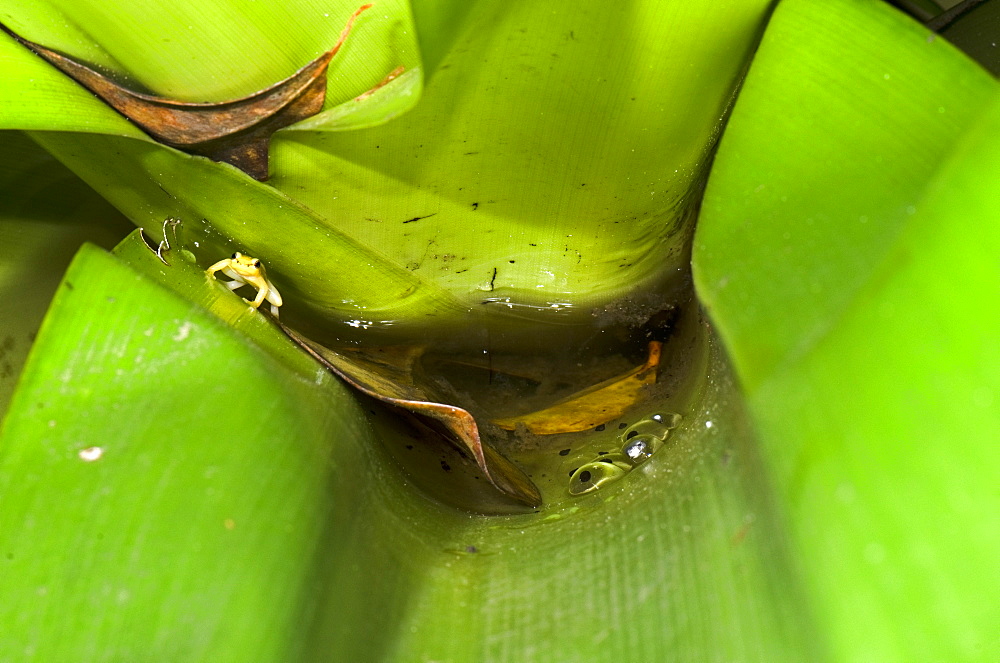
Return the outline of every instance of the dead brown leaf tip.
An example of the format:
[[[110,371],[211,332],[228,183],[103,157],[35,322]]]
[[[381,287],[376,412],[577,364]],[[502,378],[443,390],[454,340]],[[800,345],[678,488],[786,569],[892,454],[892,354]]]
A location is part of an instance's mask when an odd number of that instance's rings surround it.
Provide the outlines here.
[[[249,96],[234,100],[211,103],[182,102],[128,90],[104,75],[74,59],[23,38],[1,24],[0,28],[28,48],[92,92],[159,142],[183,151],[233,165],[261,182],[268,178],[268,152],[270,137],[275,131],[316,114],[322,109],[326,92],[326,72],[329,64],[344,43],[357,17],[373,5],[367,4],[360,7],[351,15],[334,46],[287,78]]]

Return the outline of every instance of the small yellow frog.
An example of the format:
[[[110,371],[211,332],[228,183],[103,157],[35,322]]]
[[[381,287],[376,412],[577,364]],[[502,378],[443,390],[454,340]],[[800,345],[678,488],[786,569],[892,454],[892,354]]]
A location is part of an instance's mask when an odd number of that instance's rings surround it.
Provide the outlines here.
[[[256,297],[250,304],[257,309],[265,299],[270,303],[271,313],[277,318],[279,308],[282,304],[281,295],[267,277],[263,266],[260,260],[237,252],[233,254],[231,258],[220,260],[207,269],[207,275],[214,278],[216,272],[221,271],[234,280],[224,283],[230,290],[234,290],[244,285],[250,285],[258,289]]]

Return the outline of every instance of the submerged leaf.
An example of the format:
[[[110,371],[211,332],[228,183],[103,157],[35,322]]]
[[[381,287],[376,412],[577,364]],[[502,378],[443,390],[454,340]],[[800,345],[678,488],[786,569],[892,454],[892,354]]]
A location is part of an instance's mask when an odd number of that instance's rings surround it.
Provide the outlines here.
[[[182,102],[128,90],[97,71],[69,57],[23,38],[1,24],[0,28],[31,50],[88,89],[160,142],[179,149],[233,165],[260,181],[268,178],[268,151],[271,134],[284,127],[317,114],[322,108],[326,92],[326,73],[330,62],[344,43],[357,16],[372,6],[366,3],[352,14],[333,47],[283,81],[241,99],[211,103]],[[383,86],[401,73],[397,69],[375,88]]]
[[[521,470],[497,451],[481,440],[478,427],[472,415],[465,409],[436,401],[433,388],[415,382],[413,367],[424,348],[414,347],[331,350],[300,335],[285,325],[278,323],[287,336],[333,373],[361,392],[382,402],[405,410],[419,417],[433,429],[435,423],[447,430],[450,441],[458,441],[463,449],[468,451],[488,480],[500,491],[531,506],[540,506],[541,497],[537,487]]]
[[[651,341],[648,346],[648,357],[646,362],[622,375],[610,379],[576,394],[548,408],[520,416],[494,420],[494,423],[507,430],[513,430],[523,424],[529,432],[541,435],[578,432],[590,429],[619,417],[641,399],[645,388],[655,383],[663,344],[659,341]]]

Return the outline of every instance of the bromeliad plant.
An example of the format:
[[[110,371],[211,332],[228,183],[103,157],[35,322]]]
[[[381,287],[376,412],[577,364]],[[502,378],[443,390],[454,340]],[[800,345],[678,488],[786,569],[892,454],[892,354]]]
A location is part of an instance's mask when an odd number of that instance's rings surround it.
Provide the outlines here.
[[[773,3],[637,2],[611,12],[601,3],[473,3],[383,2],[362,14],[328,70],[323,110],[272,135],[266,185],[231,166],[162,146],[12,38],[1,43],[0,126],[29,133],[7,135],[5,231],[41,245],[78,242],[63,227],[114,215],[91,195],[29,194],[72,187],[66,166],[148,234],[166,265],[134,234],[112,253],[85,245],[61,282],[6,417],[0,444],[1,649],[46,659],[363,660],[839,660],[988,659],[998,611],[983,587],[995,582],[995,503],[989,479],[1000,359],[989,335],[997,317],[997,201],[991,190],[1000,166],[998,83],[945,43],[873,0],[781,1],[752,55]],[[682,388],[608,423],[596,442],[525,452],[522,465],[548,500],[537,512],[482,517],[456,508],[434,486],[475,484],[368,401],[359,399],[239,298],[207,280],[202,270],[237,250],[264,260],[283,297],[282,320],[323,341],[437,339],[462,331],[464,348],[551,350],[594,317],[602,334],[684,298],[692,223],[701,202],[692,260],[697,295],[719,336],[674,336],[668,355]],[[113,73],[125,87],[191,103],[237,100],[283,79],[333,46],[354,4],[302,2],[235,11],[226,3],[174,3],[141,16],[103,3],[22,3],[1,19],[17,35]],[[663,408],[684,414],[665,446],[627,477],[575,498],[565,493],[566,477],[602,444],[620,444],[617,427]],[[26,250],[5,259],[5,278],[52,272],[51,260]],[[406,73],[379,86],[400,65]]]

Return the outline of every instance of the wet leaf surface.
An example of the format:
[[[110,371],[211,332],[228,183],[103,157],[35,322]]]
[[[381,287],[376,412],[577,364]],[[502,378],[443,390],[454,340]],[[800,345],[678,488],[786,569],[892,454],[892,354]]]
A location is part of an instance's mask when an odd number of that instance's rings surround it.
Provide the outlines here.
[[[610,379],[571,396],[547,408],[520,416],[494,420],[494,423],[507,430],[513,430],[522,425],[531,433],[542,435],[577,432],[588,430],[619,417],[642,398],[646,389],[655,383],[661,356],[662,342],[652,340],[648,346],[648,357],[646,362],[622,375]]]
[[[287,78],[269,87],[241,99],[212,103],[183,102],[129,90],[99,72],[76,60],[21,37],[0,23],[0,28],[31,50],[88,89],[160,142],[183,151],[231,164],[258,180],[266,180],[268,176],[268,152],[271,135],[277,130],[317,114],[322,108],[326,93],[328,66],[345,41],[357,16],[372,6],[368,4],[360,7],[352,14],[334,46]],[[383,86],[401,73],[398,68],[371,91]]]
[[[434,388],[415,377],[414,365],[424,349],[416,346],[389,348],[345,349],[333,350],[308,339],[281,323],[277,323],[288,337],[333,373],[361,392],[391,406],[399,408],[417,416],[432,430],[443,429],[448,439],[470,454],[487,479],[500,491],[530,506],[539,506],[542,499],[537,488],[524,472],[481,439],[478,426],[472,415],[465,409],[437,401]]]
[[[633,288],[650,288],[685,265],[682,247],[690,230],[705,159],[770,0],[752,0],[735,16],[708,3],[679,15],[665,3],[643,1],[634,21],[656,28],[624,41],[632,26],[631,13],[610,18],[599,2],[584,11],[553,11],[538,4],[473,4],[449,18],[445,35],[428,7],[414,4],[413,13],[422,31],[420,47],[431,54],[421,72],[408,10],[392,13],[380,2],[377,22],[364,15],[331,66],[328,97],[348,101],[278,132],[271,145],[269,190],[264,200],[233,171],[153,145],[134,146],[118,137],[121,127],[102,130],[113,135],[81,136],[80,121],[40,124],[23,105],[9,123],[47,131],[38,139],[141,226],[171,216],[193,223],[206,218],[210,227],[266,259],[321,323],[339,324],[356,319],[422,324],[429,321],[412,303],[433,288],[449,299],[434,320],[452,316],[452,303],[482,309],[481,326],[507,332],[524,320],[577,324]],[[154,75],[170,62],[143,76],[141,51],[123,52],[118,32],[112,32],[106,50],[152,89],[176,98],[213,101],[241,96],[242,92],[192,97],[171,77]],[[395,263],[392,279],[419,285],[412,297],[380,297],[365,269],[339,269],[362,255],[368,264]],[[69,36],[48,37],[41,17],[10,24],[34,39],[77,55]],[[396,67],[395,52],[408,71],[359,103],[353,100]],[[348,118],[354,129],[362,114],[370,125],[412,108],[412,112],[371,131],[338,132]],[[188,79],[208,78],[211,58],[187,58]],[[250,92],[286,76],[299,61],[244,89]],[[326,32],[302,63],[337,38]],[[421,102],[413,108],[423,70],[430,73]],[[305,212],[310,226],[291,232],[288,226]],[[717,21],[729,39],[705,39]],[[317,278],[317,266],[333,265],[338,273]],[[10,41],[23,59],[43,61]],[[100,37],[98,29],[81,16],[77,23]],[[62,91],[32,98],[63,100],[67,95]],[[19,77],[10,97],[29,86]],[[345,236],[354,240],[346,252],[337,243]],[[642,171],[645,178],[619,176]],[[378,23],[377,40],[367,36]]]
[[[1000,163],[1000,85],[942,39],[878,2],[787,0],[780,3],[754,61],[717,154],[699,220],[693,255],[694,276],[700,299],[731,355],[758,435],[769,484],[784,514],[816,618],[837,661],[996,660],[998,604],[983,592],[984,569],[994,569],[1000,543],[996,535],[996,438],[997,400],[976,399],[1000,385],[1000,356],[996,339],[1000,199],[995,192]]]
[[[769,661],[821,661],[806,613],[799,611],[793,570],[767,506],[744,425],[722,404],[738,396],[724,376],[713,372],[708,397],[678,408],[691,415],[670,446],[628,478],[589,494],[546,503],[541,512],[480,518],[425,497],[388,457],[355,398],[262,316],[175,252],[169,268],[134,237],[111,257],[89,246],[68,274],[0,439],[0,555],[5,573],[0,574],[0,651],[33,651],[43,661],[178,660],[327,661],[405,661],[524,661],[544,642],[556,660],[661,660],[663,651],[689,661],[720,650]],[[593,638],[606,632],[608,638],[597,648]]]

